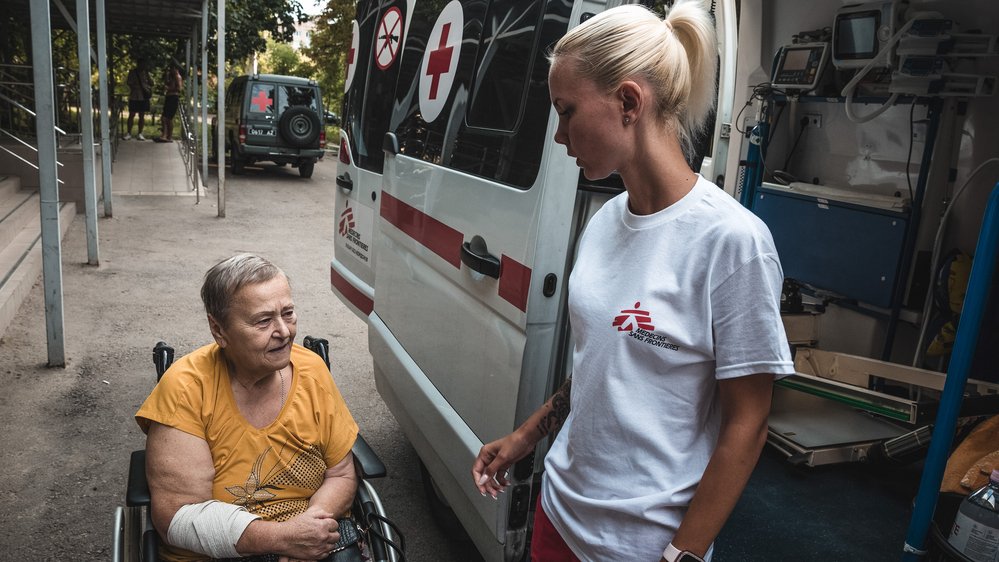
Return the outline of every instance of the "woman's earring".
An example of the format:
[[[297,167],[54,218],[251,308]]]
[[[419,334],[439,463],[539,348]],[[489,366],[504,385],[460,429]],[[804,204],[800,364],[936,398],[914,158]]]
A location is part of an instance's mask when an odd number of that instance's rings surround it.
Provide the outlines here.
[[[626,125],[630,123],[630,119],[629,117],[625,117],[624,120],[624,124]]]

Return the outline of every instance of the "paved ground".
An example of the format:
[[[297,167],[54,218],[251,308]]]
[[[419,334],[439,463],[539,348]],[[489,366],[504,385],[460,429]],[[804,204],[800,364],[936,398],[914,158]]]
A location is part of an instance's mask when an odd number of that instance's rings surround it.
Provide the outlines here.
[[[210,188],[199,204],[182,182],[183,171],[175,144],[123,142],[115,172],[113,218],[99,220],[101,266],[87,266],[84,220],[79,215],[63,241],[63,285],[67,368],[47,369],[42,287],[37,284],[0,342],[0,428],[0,504],[0,560],[109,560],[113,510],[123,503],[128,453],[143,446],[144,438],[131,417],[155,381],[150,352],[157,340],[169,340],[181,353],[211,340],[198,295],[202,273],[215,262],[238,251],[254,251],[271,258],[290,275],[300,317],[299,336],[314,335],[329,338],[338,383],[365,436],[387,465],[389,477],[375,483],[389,512],[406,533],[410,560],[473,560],[475,553],[446,541],[432,522],[422,492],[416,456],[374,389],[371,362],[366,350],[366,327],[339,303],[329,288],[329,262],[332,251],[334,161],[320,162],[312,180],[302,180],[294,169],[269,166],[227,181],[225,219],[217,219],[216,192]],[[158,191],[174,196],[133,195]]]

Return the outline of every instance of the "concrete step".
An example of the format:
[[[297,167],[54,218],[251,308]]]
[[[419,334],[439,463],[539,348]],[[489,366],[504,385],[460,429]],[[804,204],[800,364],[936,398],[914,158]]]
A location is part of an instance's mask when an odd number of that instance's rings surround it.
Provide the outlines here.
[[[16,176],[0,173],[0,198],[4,198],[8,196],[12,193],[21,190],[21,182],[19,176]]]
[[[21,304],[40,277],[42,264],[40,221],[36,220],[28,223],[14,238],[11,243],[0,249],[0,337],[14,319]],[[60,238],[64,235],[76,214],[75,203],[61,203],[59,212],[60,228]]]
[[[31,191],[17,191],[5,196],[0,193],[0,249],[7,247],[22,230],[32,222],[36,223],[40,220],[39,211],[39,196],[37,192]]]

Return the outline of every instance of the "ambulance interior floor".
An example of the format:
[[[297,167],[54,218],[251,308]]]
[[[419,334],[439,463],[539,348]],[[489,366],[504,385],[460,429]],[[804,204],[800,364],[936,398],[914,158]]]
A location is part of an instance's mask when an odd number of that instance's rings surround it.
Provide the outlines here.
[[[921,472],[921,463],[903,466],[878,466],[862,463],[848,463],[814,467],[794,466],[769,445],[765,449],[746,489],[716,543],[713,562],[796,561],[832,562],[837,561],[875,562],[900,560]]]

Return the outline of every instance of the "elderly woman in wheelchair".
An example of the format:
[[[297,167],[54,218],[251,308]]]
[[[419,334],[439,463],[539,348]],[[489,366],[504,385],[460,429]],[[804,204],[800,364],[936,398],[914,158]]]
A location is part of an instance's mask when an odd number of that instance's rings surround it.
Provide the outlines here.
[[[294,343],[297,319],[288,279],[279,268],[259,256],[240,254],[218,263],[206,273],[201,293],[214,342],[178,360],[165,374],[135,416],[147,436],[146,465],[152,522],[159,535],[159,560],[198,560],[266,556],[260,560],[332,560],[342,533],[357,534],[353,529],[341,529],[359,486],[352,451],[359,430],[320,356]]]

